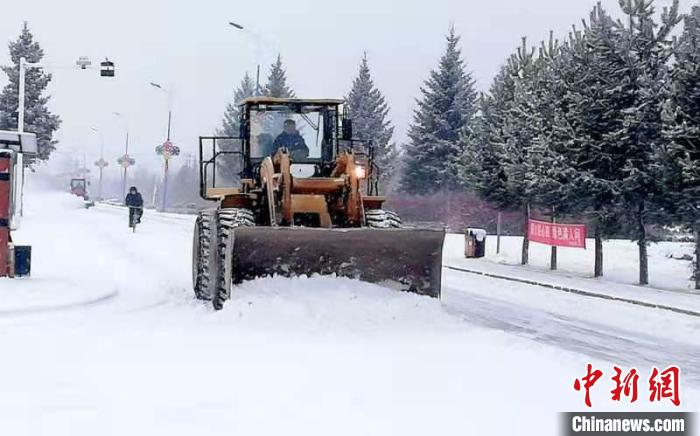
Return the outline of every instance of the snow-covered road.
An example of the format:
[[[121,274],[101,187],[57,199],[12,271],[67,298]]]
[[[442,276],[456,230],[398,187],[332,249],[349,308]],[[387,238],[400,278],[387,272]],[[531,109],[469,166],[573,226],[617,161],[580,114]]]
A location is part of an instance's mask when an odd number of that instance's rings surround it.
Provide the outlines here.
[[[33,277],[0,284],[0,434],[116,434],[461,434],[557,434],[557,412],[584,409],[582,396],[571,387],[589,360],[609,374],[611,365],[636,366],[645,377],[652,364],[662,368],[675,363],[683,369],[683,410],[700,410],[700,353],[698,346],[700,319],[445,270],[443,302],[341,278],[268,278],[240,285],[224,311],[215,312],[193,300],[190,288],[190,249],[193,217],[148,213],[136,235],[127,230],[125,210],[103,206],[85,211],[78,200],[64,193],[34,191],[27,198],[27,213],[19,239],[34,246]],[[608,382],[592,392],[595,410],[670,410],[670,405],[641,401],[632,405],[611,404]]]
[[[470,324],[508,332],[559,348],[586,355],[593,359],[613,362],[626,367],[651,367],[662,362],[671,362],[685,369],[684,381],[700,389],[700,342],[698,338],[697,321],[691,318],[679,320],[677,315],[666,315],[657,311],[642,315],[637,308],[617,307],[610,310],[604,306],[623,304],[605,301],[587,301],[583,303],[576,301],[586,297],[574,296],[570,297],[557,291],[538,289],[529,291],[544,294],[548,292],[556,293],[550,297],[559,300],[572,299],[568,309],[563,301],[558,301],[556,307],[530,306],[474,291],[463,291],[465,285],[472,289],[488,289],[494,286],[494,279],[478,276],[457,277],[456,272],[448,274],[443,303],[448,313],[454,314]],[[656,318],[667,327],[660,331],[640,323],[644,316]],[[582,310],[595,308],[597,302],[602,311],[588,313],[596,315],[592,319],[580,314],[581,306],[588,306]],[[627,316],[626,321],[635,320],[639,324],[635,327],[624,326],[626,320],[614,319],[620,315]],[[502,282],[497,285],[502,289],[510,287],[508,282]],[[514,292],[523,292],[521,288]]]

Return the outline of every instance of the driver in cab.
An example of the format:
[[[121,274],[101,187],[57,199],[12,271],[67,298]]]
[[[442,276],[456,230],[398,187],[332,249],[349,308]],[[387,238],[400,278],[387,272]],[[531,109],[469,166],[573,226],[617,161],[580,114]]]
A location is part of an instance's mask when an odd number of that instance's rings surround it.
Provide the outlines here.
[[[278,135],[274,141],[273,146],[273,154],[276,153],[279,148],[283,147],[287,149],[292,159],[304,159],[308,157],[309,153],[309,149],[305,143],[304,139],[297,130],[295,121],[291,119],[284,120],[283,132]]]

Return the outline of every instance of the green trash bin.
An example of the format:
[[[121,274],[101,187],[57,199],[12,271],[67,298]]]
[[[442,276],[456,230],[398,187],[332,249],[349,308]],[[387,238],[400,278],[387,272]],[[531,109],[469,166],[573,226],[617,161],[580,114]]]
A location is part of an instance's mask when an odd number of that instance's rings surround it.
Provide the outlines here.
[[[15,272],[15,276],[19,277],[24,276],[29,276],[31,272],[31,246],[15,246],[14,249]]]

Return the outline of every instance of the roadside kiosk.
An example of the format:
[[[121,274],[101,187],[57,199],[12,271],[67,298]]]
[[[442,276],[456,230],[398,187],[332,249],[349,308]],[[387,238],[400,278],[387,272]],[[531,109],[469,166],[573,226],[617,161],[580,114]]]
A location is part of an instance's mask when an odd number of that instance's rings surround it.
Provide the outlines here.
[[[22,202],[24,179],[24,155],[37,154],[37,142],[35,134],[22,132],[0,130],[0,277],[29,276],[31,269],[31,246],[15,245],[11,232],[17,230],[22,210]]]

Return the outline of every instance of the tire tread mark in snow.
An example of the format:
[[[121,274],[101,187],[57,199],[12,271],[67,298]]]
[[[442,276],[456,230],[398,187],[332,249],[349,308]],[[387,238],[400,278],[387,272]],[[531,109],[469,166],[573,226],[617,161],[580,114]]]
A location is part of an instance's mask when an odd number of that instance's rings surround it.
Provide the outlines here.
[[[485,272],[483,271],[469,269],[446,265],[445,268],[457,271],[473,274],[510,281],[557,290],[589,297],[598,298],[627,303],[645,307],[661,309],[692,316],[700,317],[700,313],[692,310],[637,300],[627,298],[608,295],[549,283],[540,282],[533,280]]]
[[[115,299],[119,296],[120,291],[117,288],[110,293],[93,299],[80,302],[52,305],[42,305],[18,309],[0,309],[0,316],[28,315],[52,312],[58,312],[88,307],[102,304]]]

